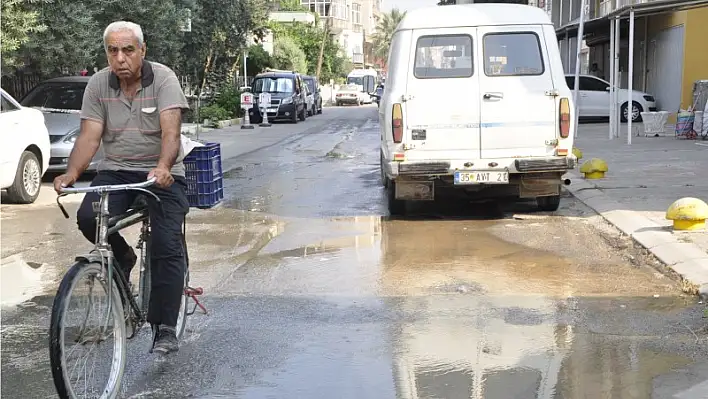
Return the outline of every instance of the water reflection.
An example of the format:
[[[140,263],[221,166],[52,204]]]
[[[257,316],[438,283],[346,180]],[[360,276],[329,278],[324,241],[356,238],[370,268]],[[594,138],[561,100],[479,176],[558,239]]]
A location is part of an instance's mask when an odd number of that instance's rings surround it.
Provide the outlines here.
[[[475,398],[651,398],[653,377],[690,362],[688,358],[671,353],[681,353],[688,331],[677,332],[668,328],[687,306],[687,301],[676,296],[658,299],[651,294],[666,287],[658,283],[649,271],[620,264],[587,263],[546,251],[507,242],[491,233],[494,222],[447,221],[418,223],[391,221],[382,224],[381,294],[393,297],[389,304],[403,317],[391,328],[396,389],[401,399]],[[614,278],[622,280],[630,297],[618,298],[617,284],[604,284]]]

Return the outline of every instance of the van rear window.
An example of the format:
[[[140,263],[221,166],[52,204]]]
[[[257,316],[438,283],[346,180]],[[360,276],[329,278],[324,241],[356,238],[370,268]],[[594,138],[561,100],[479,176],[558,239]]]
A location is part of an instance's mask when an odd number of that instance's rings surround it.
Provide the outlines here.
[[[540,42],[538,37],[535,33],[529,32],[515,32],[511,33],[494,33],[486,34],[483,39],[484,63],[485,74],[488,76],[515,76],[542,75],[544,72],[544,64],[541,52]]]
[[[432,36],[422,36],[417,40],[414,70],[414,76],[419,79],[432,78],[464,78],[473,76],[472,49],[472,38],[468,35],[436,35]]]

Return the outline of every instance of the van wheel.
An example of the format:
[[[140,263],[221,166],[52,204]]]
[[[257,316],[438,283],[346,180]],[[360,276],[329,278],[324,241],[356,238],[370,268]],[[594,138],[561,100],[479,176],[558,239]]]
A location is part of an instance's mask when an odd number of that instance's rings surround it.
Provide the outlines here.
[[[560,203],[560,195],[554,195],[550,196],[544,196],[536,198],[537,205],[540,210],[546,212],[553,212],[558,210]]]
[[[29,204],[35,202],[39,195],[41,186],[42,172],[42,168],[36,155],[29,151],[24,151],[21,156],[18,166],[13,184],[6,191],[11,202],[21,204]]]
[[[380,175],[381,183],[386,189],[389,185],[389,181],[385,173],[384,166],[384,159],[383,152],[381,152],[380,157]]]
[[[390,179],[387,186],[387,199],[388,209],[391,216],[401,216],[405,214],[406,208],[406,202],[403,200],[399,200],[395,198],[395,192],[396,182]]]
[[[299,120],[301,121],[305,121],[307,116],[307,111],[306,106],[303,106],[302,110],[299,115]]]
[[[323,110],[322,106],[322,102],[320,102],[319,107],[317,113],[318,114],[322,114]]]

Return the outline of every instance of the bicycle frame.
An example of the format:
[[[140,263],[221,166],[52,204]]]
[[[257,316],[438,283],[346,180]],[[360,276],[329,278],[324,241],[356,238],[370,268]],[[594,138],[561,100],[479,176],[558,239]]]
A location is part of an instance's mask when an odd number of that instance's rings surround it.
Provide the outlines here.
[[[107,329],[112,305],[112,285],[114,269],[112,251],[107,239],[111,234],[141,222],[144,223],[140,236],[141,244],[141,256],[140,283],[139,292],[141,304],[147,307],[147,301],[143,297],[144,287],[143,276],[145,264],[142,252],[142,243],[149,232],[149,217],[147,209],[132,210],[126,214],[111,218],[109,212],[109,197],[111,192],[118,191],[139,191],[150,195],[160,203],[159,197],[145,188],[153,184],[157,179],[153,178],[144,182],[132,184],[98,186],[79,188],[65,188],[61,190],[61,194],[57,197],[57,203],[66,218],[70,218],[68,213],[61,203],[60,198],[69,194],[88,193],[97,193],[101,196],[97,205],[94,210],[97,214],[97,224],[95,244],[94,249],[87,255],[76,258],[91,261],[100,261],[102,268],[107,274],[107,283],[108,304],[106,317],[102,327],[102,333]],[[123,291],[123,295],[132,308],[139,326],[145,317],[144,313],[124,284],[129,283],[127,275],[124,280],[120,278],[114,279],[117,283],[119,290]],[[135,328],[131,337],[137,332],[138,328]],[[95,252],[99,253],[97,257],[91,254]]]

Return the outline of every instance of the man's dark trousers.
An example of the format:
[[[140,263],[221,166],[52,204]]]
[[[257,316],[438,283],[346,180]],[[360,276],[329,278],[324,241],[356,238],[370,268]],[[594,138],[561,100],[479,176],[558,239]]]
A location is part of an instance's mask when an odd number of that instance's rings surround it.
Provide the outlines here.
[[[183,225],[189,206],[186,194],[186,183],[183,177],[174,176],[175,182],[169,187],[164,189],[154,186],[147,188],[161,198],[162,210],[155,199],[146,194],[149,209],[151,228],[151,290],[148,318],[149,323],[176,326],[184,286],[184,277],[186,270],[186,249],[184,248]],[[99,193],[87,193],[77,213],[77,222],[80,230],[90,242],[95,243],[96,233],[96,215],[93,210],[92,202],[99,202]],[[134,171],[100,171],[92,182],[91,186],[140,183],[147,181],[147,173]],[[111,217],[122,214],[129,209],[140,192],[134,191],[125,191],[111,192],[109,198],[109,212]],[[129,244],[120,234],[115,233],[107,238],[116,259],[121,264],[130,250]]]

